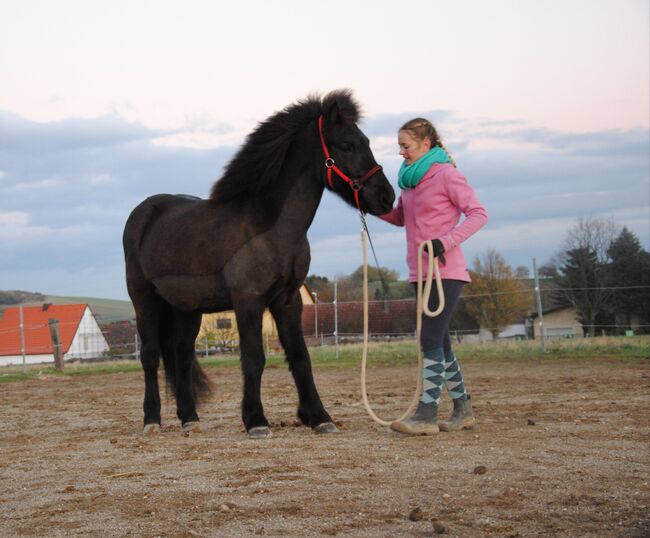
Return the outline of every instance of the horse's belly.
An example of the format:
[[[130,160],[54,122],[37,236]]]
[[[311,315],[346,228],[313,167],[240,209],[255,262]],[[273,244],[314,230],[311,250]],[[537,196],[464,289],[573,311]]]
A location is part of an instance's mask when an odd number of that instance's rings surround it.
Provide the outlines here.
[[[214,275],[169,275],[152,279],[158,295],[171,305],[185,311],[191,311],[212,312],[232,309],[230,297],[224,284],[218,276]]]

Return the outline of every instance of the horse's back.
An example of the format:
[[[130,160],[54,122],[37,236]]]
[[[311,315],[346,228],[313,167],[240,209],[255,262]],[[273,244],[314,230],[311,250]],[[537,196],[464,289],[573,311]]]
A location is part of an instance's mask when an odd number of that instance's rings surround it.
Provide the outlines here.
[[[268,227],[252,203],[236,201],[226,204],[217,204],[213,201],[182,195],[161,194],[147,198],[133,210],[126,223],[123,239],[126,263],[138,269],[143,278],[149,281],[171,276],[196,277],[209,275],[218,276],[228,261],[252,238],[264,232]]]

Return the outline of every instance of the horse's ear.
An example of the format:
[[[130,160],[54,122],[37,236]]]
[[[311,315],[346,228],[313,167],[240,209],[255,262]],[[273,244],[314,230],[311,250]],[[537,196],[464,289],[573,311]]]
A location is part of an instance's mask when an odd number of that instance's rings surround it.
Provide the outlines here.
[[[337,90],[326,95],[323,101],[323,108],[329,124],[356,123],[359,121],[359,106],[353,98],[350,90]]]
[[[328,124],[332,125],[336,124],[343,123],[343,119],[340,108],[338,102],[333,102],[328,111],[327,110]]]

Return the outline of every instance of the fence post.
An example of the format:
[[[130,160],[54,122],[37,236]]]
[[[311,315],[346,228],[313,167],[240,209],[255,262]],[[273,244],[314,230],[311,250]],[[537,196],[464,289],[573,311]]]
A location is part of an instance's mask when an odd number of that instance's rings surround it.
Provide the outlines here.
[[[337,281],[334,281],[334,325],[335,347],[336,351],[335,356],[338,360],[339,356],[339,349],[338,326],[338,318],[337,295]]]
[[[58,320],[54,319],[49,319],[48,321],[52,344],[55,368],[56,370],[63,371],[63,358],[61,353],[60,338]]]
[[[139,360],[139,342],[137,329],[134,334],[134,354],[135,360]]]
[[[536,301],[539,319],[540,329],[540,333],[541,347],[542,353],[546,353],[546,341],[545,329],[543,321],[543,314],[540,288],[536,262],[536,258],[533,258],[533,270],[534,274],[535,286]]]
[[[19,305],[20,323],[21,349],[22,357],[22,368],[23,372],[26,372],[26,364],[25,341],[24,325],[23,310],[23,305],[21,304]]]

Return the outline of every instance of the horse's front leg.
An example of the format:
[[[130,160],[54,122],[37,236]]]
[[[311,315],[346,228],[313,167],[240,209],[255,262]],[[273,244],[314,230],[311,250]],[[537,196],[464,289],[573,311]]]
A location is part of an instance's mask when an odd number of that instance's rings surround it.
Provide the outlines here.
[[[313,428],[316,433],[332,433],[338,431],[331,418],[324,408],[315,385],[311,365],[311,360],[305,342],[301,324],[302,302],[299,291],[295,291],[288,299],[284,297],[270,305],[271,312],[276,322],[281,343],[285,351],[290,370],[295,382],[299,397],[298,416],[303,423]]]
[[[265,363],[262,339],[262,319],[265,306],[260,297],[254,296],[240,296],[233,299],[240,339],[240,347],[243,382],[242,419],[250,438],[266,437],[271,434],[261,400],[261,381]]]

